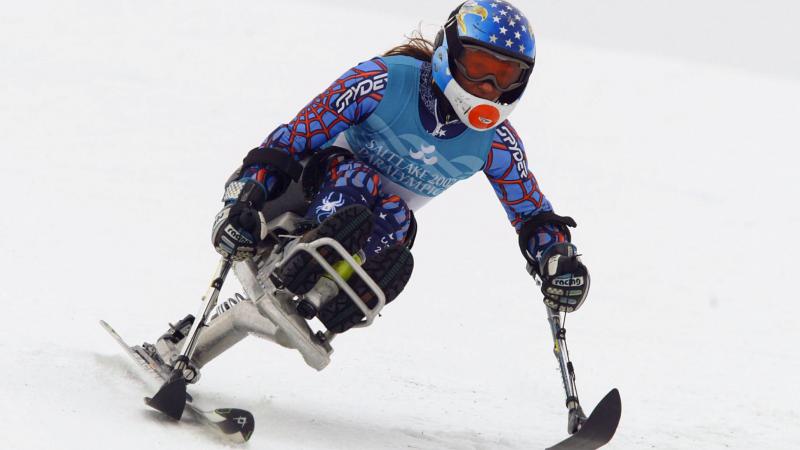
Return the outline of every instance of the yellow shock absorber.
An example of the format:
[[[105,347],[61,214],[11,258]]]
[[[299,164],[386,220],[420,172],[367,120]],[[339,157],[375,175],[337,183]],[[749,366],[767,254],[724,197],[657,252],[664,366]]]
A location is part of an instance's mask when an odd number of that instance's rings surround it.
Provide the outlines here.
[[[341,260],[333,264],[332,266],[337,273],[346,281],[347,281],[353,276],[354,270],[352,266],[348,262]],[[353,259],[360,265],[364,262],[363,261],[360,254],[356,253],[358,254],[353,255]],[[326,274],[325,277],[332,278]]]

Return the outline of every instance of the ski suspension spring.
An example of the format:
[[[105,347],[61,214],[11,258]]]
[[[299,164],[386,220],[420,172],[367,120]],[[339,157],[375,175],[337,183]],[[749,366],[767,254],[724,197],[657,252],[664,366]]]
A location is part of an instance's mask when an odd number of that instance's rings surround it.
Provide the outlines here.
[[[217,305],[216,310],[216,315],[219,316],[231,309],[235,305],[243,301],[250,300],[244,295],[239,293],[235,293],[234,297],[229,298]]]

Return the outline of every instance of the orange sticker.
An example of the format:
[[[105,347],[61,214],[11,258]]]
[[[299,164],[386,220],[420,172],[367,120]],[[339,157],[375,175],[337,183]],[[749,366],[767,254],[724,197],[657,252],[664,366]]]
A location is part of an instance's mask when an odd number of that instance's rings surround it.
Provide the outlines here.
[[[471,109],[468,116],[470,122],[473,127],[481,129],[487,129],[495,126],[499,119],[500,113],[498,109],[490,105],[482,104],[484,105],[479,105]]]

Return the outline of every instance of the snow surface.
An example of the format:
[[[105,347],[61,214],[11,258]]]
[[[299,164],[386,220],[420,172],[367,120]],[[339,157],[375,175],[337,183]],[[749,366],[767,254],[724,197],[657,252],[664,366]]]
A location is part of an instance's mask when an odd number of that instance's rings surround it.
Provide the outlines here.
[[[359,0],[347,2],[71,1],[8,3],[0,14],[0,179],[7,203],[0,219],[3,324],[0,328],[0,449],[165,448],[234,448],[191,421],[177,426],[145,408],[140,397],[147,393],[114,343],[96,323],[103,317],[131,342],[154,339],[171,322],[195,310],[217,260],[208,240],[223,182],[243,155],[349,66],[395,45],[420,22],[428,35],[454,5],[444,2],[419,13],[414,0],[401,10],[386,11]],[[795,258],[798,250],[797,165],[800,82],[793,66],[752,70],[654,48],[652,52],[540,31],[535,82],[511,119],[524,138],[531,167],[557,210],[579,220],[573,236],[594,276],[591,297],[566,323],[583,405],[590,409],[612,386],[621,389],[624,417],[610,449],[800,449],[800,399]],[[305,365],[299,355],[264,341],[246,340],[208,366],[194,393],[213,405],[245,407],[256,415],[257,430],[247,449],[538,449],[564,438],[566,423],[562,389],[537,288],[525,273],[514,234],[487,182],[480,175],[451,189],[420,212],[415,274],[407,290],[373,327],[338,337],[332,364],[319,374]],[[591,8],[519,1],[535,21],[591,22]],[[787,20],[757,20],[741,7],[730,9],[738,15],[717,23],[744,23],[753,37],[786,35],[770,28]],[[677,14],[675,29],[702,37],[706,30]],[[797,32],[774,45],[797,45]],[[637,16],[614,15],[622,27]],[[697,2],[708,12],[719,2]]]

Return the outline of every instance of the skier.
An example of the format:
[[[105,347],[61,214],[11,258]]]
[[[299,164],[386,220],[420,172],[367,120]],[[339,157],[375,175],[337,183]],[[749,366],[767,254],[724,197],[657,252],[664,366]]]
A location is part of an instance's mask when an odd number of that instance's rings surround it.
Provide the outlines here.
[[[535,59],[535,40],[529,21],[517,8],[502,0],[471,0],[458,5],[432,43],[415,36],[409,42],[348,70],[302,109],[289,123],[281,125],[245,157],[240,177],[228,183],[223,208],[215,222],[212,239],[217,252],[238,259],[254,256],[266,231],[261,208],[268,201],[281,196],[290,182],[294,163],[311,159],[320,173],[318,191],[304,217],[314,226],[301,240],[335,236],[352,254],[364,249],[364,268],[387,292],[387,302],[395,298],[407,283],[413,261],[404,251],[413,240],[414,228],[413,212],[458,181],[484,171],[520,238],[520,247],[531,269],[541,278],[545,304],[556,310],[570,312],[578,309],[586,298],[589,282],[588,271],[578,256],[567,227],[575,227],[573,219],[556,215],[528,167],[522,141],[507,119],[528,86]],[[324,271],[307,253],[300,253],[285,265],[279,276],[292,293],[303,294],[311,290]],[[353,317],[320,316],[321,321],[340,333],[363,316],[351,310]],[[372,300],[358,277],[354,277],[354,290]],[[349,302],[344,294],[331,304]],[[386,278],[388,272],[401,274]]]
[[[274,205],[302,175],[302,185],[312,199],[305,211],[306,231],[296,242],[311,242],[322,237],[334,238],[349,252],[384,292],[387,303],[396,298],[410,278],[414,262],[409,251],[417,230],[413,212],[455,183],[483,170],[518,234],[520,248],[528,264],[529,272],[540,279],[546,305],[557,312],[573,312],[585,301],[590,281],[587,269],[578,256],[568,228],[576,225],[572,218],[556,214],[529,169],[522,141],[507,119],[528,86],[535,60],[535,41],[531,26],[524,14],[509,3],[501,0],[468,0],[454,9],[432,43],[419,36],[347,71],[307,105],[288,123],[278,126],[260,146],[248,152],[239,170],[229,179],[223,196],[224,206],[214,221],[212,242],[218,253],[237,261],[257,256],[267,233],[267,218],[283,213]],[[364,318],[362,311],[326,277],[323,269],[308,252],[297,252],[282,264],[273,279],[294,295],[306,295],[327,283],[327,292],[333,292],[324,304],[299,312],[306,318],[317,317],[331,333],[343,333]],[[170,328],[154,345],[144,344],[153,357],[170,365],[195,319],[189,315]],[[375,293],[356,275],[346,281],[368,307],[376,306]],[[319,252],[338,271],[343,265],[336,252],[324,246]],[[196,382],[197,368],[191,367],[187,380]]]
[[[591,279],[573,244],[568,227],[576,227],[574,219],[556,214],[529,169],[521,139],[507,119],[528,86],[535,60],[535,40],[528,20],[518,9],[503,0],[468,0],[454,10],[432,43],[419,36],[347,71],[287,123],[277,127],[260,146],[250,151],[237,171],[226,183],[223,208],[215,218],[211,242],[222,257],[202,304],[198,322],[189,314],[153,343],[130,347],[104,320],[101,324],[136,362],[164,384],[146,404],[179,421],[187,405],[200,420],[225,434],[248,440],[254,428],[253,414],[237,408],[202,409],[187,392],[186,385],[198,381],[201,367],[251,333],[300,352],[307,364],[320,371],[330,360],[330,339],[352,327],[369,325],[378,313],[381,293],[369,286],[377,284],[387,303],[396,298],[409,280],[414,265],[410,251],[416,232],[414,212],[455,183],[483,170],[516,230],[529,273],[541,283],[566,397],[569,437],[552,448],[598,448],[613,438],[622,412],[619,391],[612,389],[587,418],[578,399],[574,370],[567,350],[562,315],[577,310],[585,301]],[[216,316],[210,315],[233,261],[245,261],[237,274],[251,299],[239,296],[219,305]],[[314,331],[305,320],[317,317],[328,331]],[[325,259],[336,273],[322,267],[310,251]],[[289,214],[302,208],[303,220]],[[301,185],[303,202],[295,201]]]

